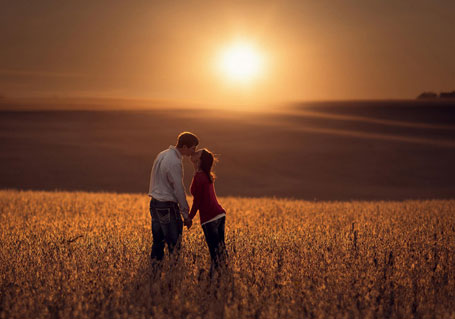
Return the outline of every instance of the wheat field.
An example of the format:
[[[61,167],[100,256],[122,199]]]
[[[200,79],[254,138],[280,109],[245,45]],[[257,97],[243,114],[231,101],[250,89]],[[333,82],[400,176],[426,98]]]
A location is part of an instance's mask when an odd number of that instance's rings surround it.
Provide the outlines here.
[[[315,202],[267,198],[219,198],[227,211],[226,228],[226,243],[229,255],[229,270],[209,279],[210,260],[199,221],[189,230],[184,229],[182,248],[178,259],[166,257],[159,273],[152,272],[149,257],[152,240],[147,196],[139,194],[22,191],[0,190],[0,318],[325,318],[329,317],[352,318],[455,318],[455,200],[404,201],[400,202]]]

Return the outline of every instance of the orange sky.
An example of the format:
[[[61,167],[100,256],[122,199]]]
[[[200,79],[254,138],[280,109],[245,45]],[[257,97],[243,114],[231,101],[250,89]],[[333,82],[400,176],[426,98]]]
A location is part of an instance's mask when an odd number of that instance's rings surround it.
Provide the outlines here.
[[[381,0],[281,1],[117,1],[111,0],[89,1],[16,1],[2,1],[0,12],[0,96],[117,97],[126,98],[165,99],[209,103],[226,103],[250,101],[272,101],[413,98],[421,92],[428,90],[439,91],[455,89],[455,21],[455,0],[426,1],[416,0],[386,1]],[[213,60],[219,50],[238,37],[252,42],[267,58],[264,73],[247,87],[226,84],[213,69]]]

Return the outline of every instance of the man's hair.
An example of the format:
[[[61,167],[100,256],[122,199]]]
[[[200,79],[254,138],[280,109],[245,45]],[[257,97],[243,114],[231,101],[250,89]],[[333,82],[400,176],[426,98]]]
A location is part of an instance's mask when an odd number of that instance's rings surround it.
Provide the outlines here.
[[[199,144],[199,140],[197,136],[194,134],[190,132],[183,132],[178,135],[177,143],[176,147],[178,148],[182,148],[184,146],[188,146],[186,147],[190,148]]]

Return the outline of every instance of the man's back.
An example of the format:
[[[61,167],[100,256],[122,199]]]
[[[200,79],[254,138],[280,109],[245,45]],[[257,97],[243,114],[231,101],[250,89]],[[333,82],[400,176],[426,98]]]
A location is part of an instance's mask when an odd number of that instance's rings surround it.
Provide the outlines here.
[[[173,169],[181,169],[181,160],[176,153],[176,150],[171,147],[170,148],[159,153],[156,158],[152,167],[149,190],[149,196],[161,201],[178,201],[174,194],[174,189],[175,185],[171,181],[169,177]]]
[[[197,136],[189,132],[182,132],[178,137],[176,146],[171,146],[157,155],[152,168],[148,195],[152,198],[150,202],[150,212],[152,219],[152,226],[153,242],[151,256],[152,260],[160,261],[164,255],[164,248],[166,242],[171,254],[181,239],[183,224],[190,228],[192,223],[188,216],[189,209],[183,183],[183,169],[182,160],[183,156],[191,156],[195,151],[196,147],[199,142]]]

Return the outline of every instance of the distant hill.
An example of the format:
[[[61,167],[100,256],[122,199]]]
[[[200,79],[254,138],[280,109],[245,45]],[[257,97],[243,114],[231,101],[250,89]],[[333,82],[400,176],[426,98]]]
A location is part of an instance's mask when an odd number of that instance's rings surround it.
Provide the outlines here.
[[[455,98],[455,91],[451,91],[453,92],[442,92],[438,95],[437,93],[431,92],[424,92],[420,94],[417,98],[418,99],[434,99],[439,98],[444,99],[451,98]]]
[[[304,103],[282,107],[281,111],[259,112],[237,112],[225,110],[167,109],[121,111],[117,110],[107,111],[108,106],[100,106],[97,111],[0,111],[0,188],[12,189],[109,191],[113,192],[144,193],[148,191],[150,171],[155,155],[175,142],[176,136],[182,130],[194,131],[201,138],[201,147],[207,147],[218,154],[216,189],[218,196],[265,197],[290,197],[309,200],[390,200],[441,198],[455,198],[455,99],[432,99],[434,100],[334,102]],[[185,186],[190,185],[193,174],[192,164],[185,158]]]
[[[455,98],[455,91],[451,91],[453,92],[441,92],[439,96],[441,98]]]

